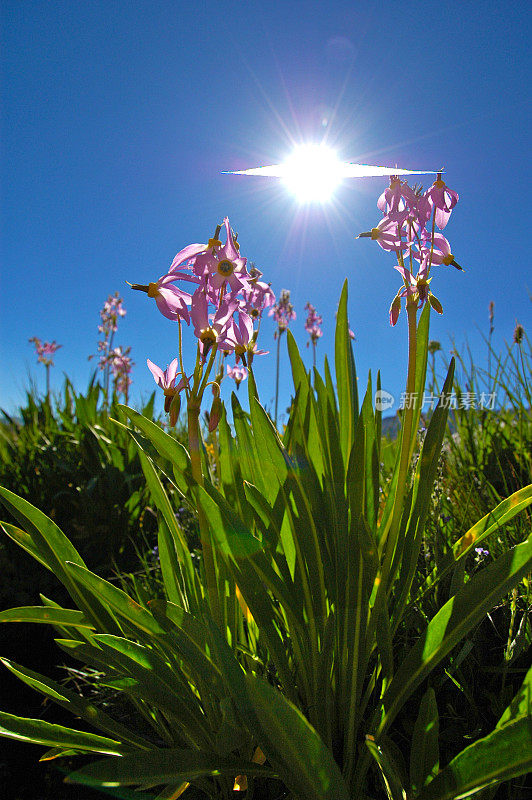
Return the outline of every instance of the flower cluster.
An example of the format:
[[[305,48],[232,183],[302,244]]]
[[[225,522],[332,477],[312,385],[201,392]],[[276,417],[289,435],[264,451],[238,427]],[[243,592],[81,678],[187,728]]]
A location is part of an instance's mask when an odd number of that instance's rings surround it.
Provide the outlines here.
[[[290,291],[285,289],[281,290],[279,301],[270,308],[269,316],[272,316],[277,323],[277,329],[274,335],[275,340],[288,328],[290,322],[296,318],[296,314],[293,306],[290,300]]]
[[[124,350],[120,347],[115,347],[109,354],[111,372],[114,380],[115,391],[124,395],[127,401],[130,386],[132,382],[130,375],[134,363],[130,356],[131,348],[127,346]]]
[[[55,353],[62,345],[58,345],[55,340],[51,342],[42,342],[38,337],[31,337],[29,340],[30,343],[34,344],[39,363],[43,363],[46,367],[53,366],[53,357]]]
[[[134,363],[130,356],[131,348],[113,347],[114,336],[118,328],[118,319],[125,316],[127,312],[123,305],[123,298],[117,293],[108,296],[100,312],[100,323],[97,330],[104,336],[97,343],[99,369],[105,374],[105,389],[108,394],[110,377],[112,374],[114,391],[123,394],[127,403],[128,399],[129,388],[132,382],[130,375]],[[95,356],[90,355],[89,361]]]
[[[173,398],[184,389],[188,399],[192,393],[204,392],[206,377],[212,368],[215,356],[219,354],[220,362],[216,375],[216,398],[224,371],[222,365],[223,359],[231,355],[235,356],[235,368],[228,368],[228,374],[243,381],[247,374],[246,367],[251,366],[254,356],[266,353],[257,349],[256,343],[263,310],[273,305],[275,297],[269,285],[261,280],[263,274],[253,265],[247,270],[247,259],[240,254],[240,245],[227,217],[221,225],[217,226],[213,237],[204,244],[196,243],[187,246],[176,255],[167,273],[148,285],[132,284],[132,288],[144,292],[155,301],[159,311],[168,319],[179,323],[181,340],[181,322],[191,326],[197,341],[197,361],[193,376],[187,378],[182,363],[181,344],[179,356],[164,372],[148,359],[148,366],[156,381],[166,394],[165,407],[171,414],[171,424],[175,424],[175,415],[170,408]],[[225,231],[225,244],[219,239],[223,227]],[[241,361],[245,369],[233,371]],[[172,408],[177,409],[177,401]]]
[[[110,334],[117,331],[117,326],[118,318],[126,315],[126,311],[123,305],[123,300],[116,291],[114,295],[109,295],[100,311],[101,323],[98,328],[99,332],[104,334],[105,338],[109,338]]]
[[[402,298],[420,308],[428,301],[437,313],[442,313],[442,306],[430,289],[430,269],[436,265],[451,265],[460,270],[461,266],[455,261],[449,242],[442,234],[435,231],[435,226],[443,231],[459,198],[457,193],[445,184],[440,173],[432,186],[425,193],[409,186],[397,177],[391,177],[390,186],[379,196],[377,206],[383,213],[383,217],[376,227],[358,236],[374,239],[384,250],[396,253],[398,263],[395,268],[403,277],[403,286],[397,293],[390,307],[390,324],[395,325],[399,316]],[[416,261],[418,266],[415,276],[413,266]],[[404,265],[408,258],[409,268]]]
[[[307,312],[307,317],[305,323],[305,329],[309,335],[310,339],[307,343],[307,348],[311,342],[314,346],[317,343],[318,339],[322,337],[323,333],[321,326],[323,322],[322,316],[317,314],[315,307],[308,301],[304,308]]]

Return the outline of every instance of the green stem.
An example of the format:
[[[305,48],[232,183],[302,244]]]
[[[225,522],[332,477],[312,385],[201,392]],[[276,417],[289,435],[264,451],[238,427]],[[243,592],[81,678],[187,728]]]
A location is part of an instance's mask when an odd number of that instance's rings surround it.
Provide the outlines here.
[[[200,537],[202,550],[208,601],[213,617],[218,624],[221,620],[221,614],[216,579],[216,572],[208,522],[200,503],[197,506]],[[200,445],[200,429],[199,425],[200,401],[190,400],[188,404],[188,440],[192,474],[199,486],[203,487],[204,479],[201,462]]]
[[[46,364],[46,398],[49,405],[50,403],[50,364]]]
[[[417,303],[407,301],[408,329],[408,368],[406,388],[406,401],[403,418],[400,459],[396,493],[391,523],[386,542],[386,553],[381,578],[381,584],[389,594],[391,587],[386,586],[388,577],[396,547],[407,484],[408,471],[410,463],[413,420],[418,399],[415,394],[416,382],[417,330],[416,324],[417,316]]]
[[[277,352],[276,375],[275,403],[275,408],[274,419],[275,425],[277,428],[278,408],[279,382],[280,358],[280,349],[281,331],[278,331],[277,346]]]
[[[114,337],[114,331],[112,331],[107,347],[106,353],[107,359],[106,367],[105,384],[105,401],[107,408],[109,405],[109,391],[110,373],[111,365],[110,367],[109,355],[111,351]]]

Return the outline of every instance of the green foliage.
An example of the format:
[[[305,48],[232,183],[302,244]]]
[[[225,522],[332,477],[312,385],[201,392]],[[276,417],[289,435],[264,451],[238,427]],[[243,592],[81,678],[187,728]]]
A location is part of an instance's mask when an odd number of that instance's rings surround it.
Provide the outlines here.
[[[138,554],[155,544],[157,527],[155,515],[149,510],[149,495],[145,485],[137,449],[127,433],[112,423],[110,417],[119,413],[115,402],[108,411],[105,406],[101,388],[92,378],[85,394],[77,393],[68,379],[53,404],[28,392],[25,406],[13,418],[5,414],[0,426],[0,484],[44,510],[67,535],[90,565],[99,571],[108,573],[114,568],[130,570],[138,565]],[[33,601],[38,589],[47,593],[58,589],[53,577],[46,578],[39,569],[34,569],[31,559],[21,559],[7,540],[0,543],[0,562],[3,578],[0,594],[0,608],[14,600],[22,604]],[[152,417],[154,399],[153,395],[142,412]],[[15,520],[9,516],[6,521],[11,523]]]
[[[145,791],[157,787],[158,797],[177,797],[191,783],[210,798],[232,798],[234,780],[248,786],[249,797],[275,785],[271,799],[286,791],[293,800],[387,797],[391,800],[451,800],[527,773],[531,763],[529,674],[515,698],[488,721],[488,730],[465,749],[459,740],[448,757],[446,705],[448,690],[469,697],[461,671],[485,616],[521,584],[532,569],[532,536],[468,574],[464,563],[474,544],[502,531],[532,504],[532,487],[518,487],[480,522],[474,521],[443,555],[421,571],[447,421],[447,399],[453,387],[454,361],[450,364],[441,395],[415,460],[419,409],[403,413],[401,433],[389,456],[389,479],[383,483],[381,417],[374,409],[371,377],[360,403],[347,320],[347,287],[343,289],[338,312],[335,359],[337,392],[326,364],[325,376],[307,373],[293,337],[287,335],[295,388],[287,428],[280,434],[259,401],[252,373],[249,382],[249,415],[232,396],[234,430],[224,415],[210,445],[217,466],[199,479],[185,448],[144,415],[123,406],[117,436],[129,436],[157,512],[162,596],[153,598],[133,577],[120,588],[91,571],[52,520],[7,490],[0,490],[2,501],[22,527],[4,525],[8,535],[60,577],[78,609],[25,607],[0,615],[0,622],[27,619],[50,622],[58,634],[57,643],[96,675],[94,682],[123,698],[130,712],[120,721],[34,672],[5,661],[7,668],[39,692],[72,710],[114,739],[99,743],[67,728],[54,732],[30,720],[4,720],[1,730],[71,751],[107,746],[108,758],[82,767],[70,779],[107,787],[133,785]],[[177,503],[197,512],[209,539],[212,574],[206,582],[206,560],[190,553],[190,541],[174,513]],[[429,320],[426,307],[410,345],[416,388],[424,386]]]

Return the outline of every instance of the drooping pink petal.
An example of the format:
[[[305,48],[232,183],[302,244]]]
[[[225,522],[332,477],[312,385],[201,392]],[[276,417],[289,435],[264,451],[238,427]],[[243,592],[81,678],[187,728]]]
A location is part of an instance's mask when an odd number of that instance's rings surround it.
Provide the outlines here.
[[[208,318],[208,305],[207,298],[204,291],[199,288],[193,293],[190,315],[195,328],[195,335],[198,336],[200,331],[208,327],[209,327]]]
[[[167,368],[166,373],[166,377],[167,387],[174,383],[176,376],[178,368],[178,358],[176,357],[170,364]]]
[[[174,258],[168,273],[176,271],[178,267],[195,256],[205,252],[207,248],[207,244],[194,243],[196,244],[191,244],[182,249]]]
[[[224,220],[224,224],[226,231],[227,239],[226,243],[222,248],[223,255],[222,258],[227,258],[232,261],[235,261],[238,257],[238,251],[235,246],[232,232],[230,226],[227,216]]]
[[[160,367],[159,367],[149,359],[147,359],[147,365],[155,380],[155,381],[159,387],[164,388],[164,374]]]

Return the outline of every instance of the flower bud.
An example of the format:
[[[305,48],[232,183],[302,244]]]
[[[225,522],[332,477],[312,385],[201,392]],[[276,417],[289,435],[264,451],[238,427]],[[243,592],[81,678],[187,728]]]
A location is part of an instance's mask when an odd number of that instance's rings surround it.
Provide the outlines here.
[[[431,293],[430,292],[428,299],[431,306],[438,314],[443,314],[443,309],[441,304],[439,300]]]
[[[398,294],[392,302],[389,313],[390,325],[393,326],[397,323],[400,312],[401,304],[401,299]]]
[[[209,415],[208,428],[210,434],[217,428],[222,414],[223,408],[222,402],[219,396],[215,396],[213,401]]]
[[[181,394],[176,394],[172,397],[169,410],[170,414],[170,424],[173,428],[176,424],[179,416],[181,403]]]

